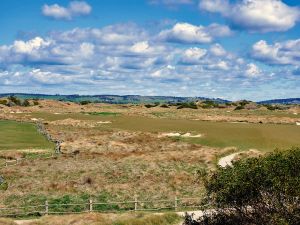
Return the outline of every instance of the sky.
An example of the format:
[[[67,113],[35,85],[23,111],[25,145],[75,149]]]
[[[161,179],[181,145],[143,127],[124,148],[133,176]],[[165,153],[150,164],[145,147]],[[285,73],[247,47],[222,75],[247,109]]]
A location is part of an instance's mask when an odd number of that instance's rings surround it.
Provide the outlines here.
[[[180,96],[220,98],[231,100],[247,99],[256,101],[270,99],[300,97],[300,2],[296,0],[93,0],[79,1],[57,0],[0,0],[0,93],[84,94],[148,95],[153,96]]]

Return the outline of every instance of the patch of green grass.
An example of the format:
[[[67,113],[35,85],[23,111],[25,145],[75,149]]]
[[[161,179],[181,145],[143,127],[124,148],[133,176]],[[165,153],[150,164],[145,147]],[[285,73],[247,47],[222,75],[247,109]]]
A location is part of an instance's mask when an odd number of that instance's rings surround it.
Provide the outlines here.
[[[120,115],[120,113],[110,112],[90,112],[86,114],[92,115],[103,116],[115,116]]]
[[[151,118],[132,116],[121,116],[116,118],[110,127],[114,128],[134,131],[155,132],[191,132],[196,134],[198,133],[204,136],[200,138],[181,138],[178,140],[215,147],[236,147],[241,150],[246,150],[250,148],[267,151],[273,150],[276,148],[288,148],[294,146],[300,146],[300,127],[295,125],[267,124],[239,123],[217,122],[197,121],[193,121],[181,119]]]
[[[30,123],[24,123],[12,121],[0,121],[0,150],[29,149],[50,149],[54,147],[53,143],[48,142],[46,138],[38,132],[34,124]]]

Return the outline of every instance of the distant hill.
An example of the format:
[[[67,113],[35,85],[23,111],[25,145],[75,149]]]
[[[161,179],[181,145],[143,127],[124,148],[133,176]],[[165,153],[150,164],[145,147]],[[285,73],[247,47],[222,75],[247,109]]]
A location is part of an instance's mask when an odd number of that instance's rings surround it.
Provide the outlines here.
[[[13,93],[8,93],[4,94],[0,94],[0,97],[5,97],[13,95],[21,99],[49,99],[63,101],[79,102],[83,101],[87,101],[103,103],[122,104],[133,103],[131,104],[148,103],[153,103],[157,102],[162,103],[172,103],[189,102],[193,102],[199,100],[211,100],[218,103],[225,103],[230,101],[217,98],[193,97],[185,97],[163,96],[151,96],[129,95],[55,95],[35,94]]]
[[[290,98],[286,99],[279,99],[269,100],[257,102],[260,104],[300,104],[300,98]]]
[[[194,102],[200,100],[200,101],[207,100],[211,100],[217,103],[226,103],[231,101],[226,100],[218,98],[194,97],[186,97],[164,96],[151,96],[129,95],[58,95],[37,94],[15,93],[6,93],[0,94],[0,98],[3,97],[7,97],[13,95],[21,99],[49,99],[61,101],[69,101],[74,102],[89,101],[99,103],[124,104],[133,103],[131,104],[148,103],[153,103],[157,102],[162,103],[171,103],[190,102]],[[300,104],[300,98],[289,98],[287,99],[280,99],[268,100],[257,102],[259,104]]]

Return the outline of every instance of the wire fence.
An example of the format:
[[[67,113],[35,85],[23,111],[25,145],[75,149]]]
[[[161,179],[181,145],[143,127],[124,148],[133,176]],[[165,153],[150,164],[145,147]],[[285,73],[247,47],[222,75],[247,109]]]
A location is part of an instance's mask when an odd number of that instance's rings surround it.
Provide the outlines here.
[[[151,211],[172,211],[195,210],[201,210],[205,207],[201,203],[201,198],[177,198],[175,195],[174,199],[138,200],[137,196],[133,201],[122,201],[100,202],[93,201],[92,198],[85,202],[71,203],[56,203],[49,201],[45,201],[44,204],[34,205],[27,205],[20,207],[17,206],[15,207],[0,208],[0,217],[10,217],[33,216],[38,216],[56,214],[74,214],[85,213],[100,212],[104,213],[115,212],[128,212]]]

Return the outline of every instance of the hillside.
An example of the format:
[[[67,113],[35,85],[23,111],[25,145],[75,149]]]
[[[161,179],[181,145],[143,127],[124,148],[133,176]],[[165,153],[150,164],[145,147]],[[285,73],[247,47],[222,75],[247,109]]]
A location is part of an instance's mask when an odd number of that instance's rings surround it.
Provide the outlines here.
[[[54,95],[36,94],[14,93],[6,93],[0,94],[0,98],[3,97],[7,97],[13,95],[21,99],[47,99],[65,101],[77,102],[84,101],[88,101],[100,103],[122,104],[126,104],[130,103],[134,104],[143,103],[153,103],[157,102],[164,103],[170,103],[189,102],[193,102],[201,100],[212,100],[219,103],[224,103],[228,102],[227,100],[201,97],[186,97],[164,96],[151,96],[129,95],[72,95]]]

